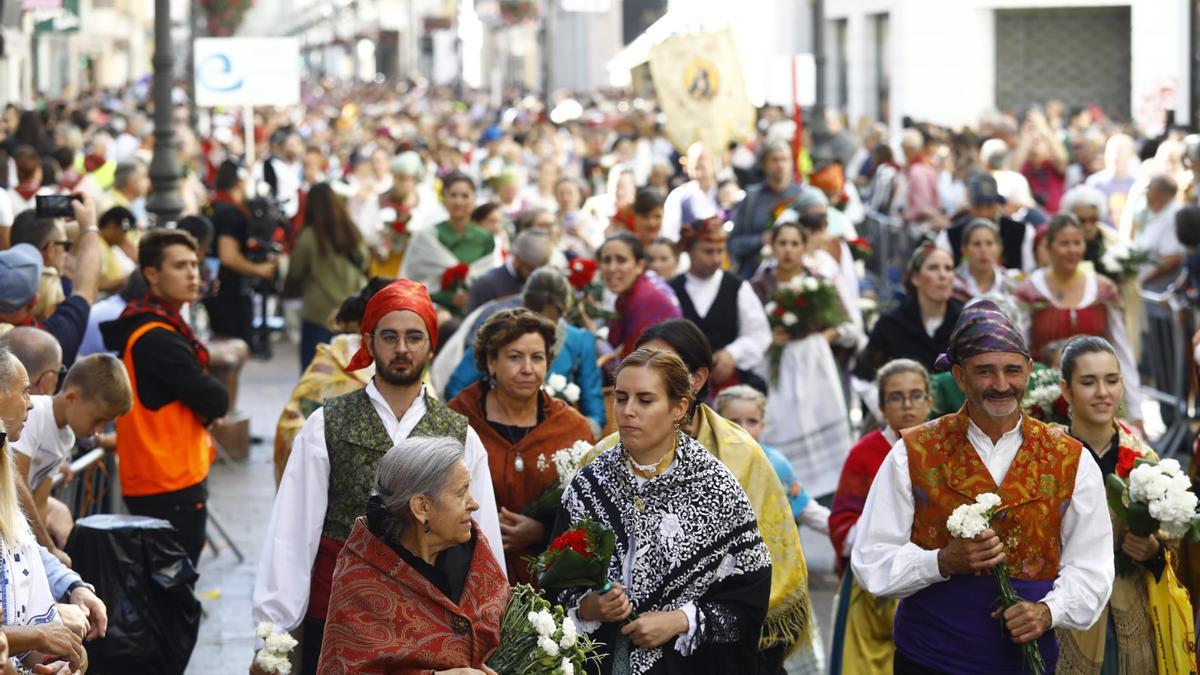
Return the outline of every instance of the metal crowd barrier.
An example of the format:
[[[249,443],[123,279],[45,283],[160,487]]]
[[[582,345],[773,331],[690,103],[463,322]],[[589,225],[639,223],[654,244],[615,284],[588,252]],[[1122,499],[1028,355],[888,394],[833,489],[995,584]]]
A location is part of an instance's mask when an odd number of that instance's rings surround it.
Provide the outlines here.
[[[1163,435],[1153,444],[1160,457],[1186,457],[1191,454],[1189,446],[1191,413],[1189,409],[1190,379],[1190,332],[1184,325],[1191,322],[1186,302],[1172,290],[1157,292],[1142,289],[1141,294],[1148,338],[1142,346],[1143,358],[1149,370],[1150,384],[1140,386],[1145,397],[1160,402],[1166,430]]]
[[[71,511],[75,520],[94,514],[111,512],[112,477],[106,457],[106,451],[102,448],[94,448],[71,462],[71,468],[74,473],[74,480],[66,484],[64,474],[55,471],[52,480],[52,493],[55,498],[63,502]]]
[[[873,251],[865,263],[866,272],[878,287],[882,311],[885,306],[893,304],[903,293],[902,282],[903,272],[914,243],[914,238],[908,227],[900,220],[876,211],[868,210],[863,221],[858,227],[859,234],[871,244]]]

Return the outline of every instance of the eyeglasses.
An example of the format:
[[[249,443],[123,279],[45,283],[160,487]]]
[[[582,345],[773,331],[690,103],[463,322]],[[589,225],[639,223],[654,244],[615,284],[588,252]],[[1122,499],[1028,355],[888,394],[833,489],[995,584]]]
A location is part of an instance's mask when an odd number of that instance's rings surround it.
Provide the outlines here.
[[[419,331],[411,331],[407,332],[402,336],[395,331],[389,330],[384,330],[373,335],[387,347],[391,349],[395,349],[403,336],[403,342],[408,350],[414,351],[422,347],[428,339],[427,335]]]
[[[57,245],[63,247],[64,252],[70,252],[70,251],[74,243],[69,240],[63,240],[59,241],[50,241],[46,243],[43,249],[48,249],[49,247]]]
[[[901,392],[894,392],[886,396],[884,400],[887,405],[899,406],[903,406],[906,402],[912,406],[916,406],[929,400],[929,394],[917,390],[906,395]]]

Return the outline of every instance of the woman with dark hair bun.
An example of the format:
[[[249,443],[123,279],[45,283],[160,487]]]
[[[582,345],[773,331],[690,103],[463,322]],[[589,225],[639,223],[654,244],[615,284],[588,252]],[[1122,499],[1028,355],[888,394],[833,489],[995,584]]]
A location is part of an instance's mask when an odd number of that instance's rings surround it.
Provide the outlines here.
[[[682,361],[690,374],[691,392],[689,407],[680,429],[687,438],[695,440],[725,465],[749,498],[763,539],[770,553],[773,567],[769,608],[760,639],[759,672],[779,672],[784,657],[798,647],[807,648],[816,626],[808,593],[807,572],[797,528],[793,519],[790,502],[766,454],[747,431],[723,418],[704,402],[710,393],[708,380],[713,358],[708,340],[693,323],[681,318],[657,323],[642,334],[635,347],[640,353],[646,346],[672,353]],[[616,446],[621,434],[615,433],[597,443],[593,456]]]
[[[1136,535],[1123,522],[1113,517],[1116,572],[1108,605],[1092,628],[1086,631],[1056,630],[1061,650],[1056,672],[1062,674],[1195,672],[1196,654],[1185,645],[1193,644],[1192,607],[1174,572],[1174,552],[1162,534]],[[1159,461],[1156,455],[1134,431],[1117,418],[1124,396],[1123,372],[1113,345],[1101,337],[1083,336],[1072,339],[1061,352],[1062,394],[1070,405],[1070,432],[1093,455],[1105,478],[1113,474],[1127,479],[1137,460]]]

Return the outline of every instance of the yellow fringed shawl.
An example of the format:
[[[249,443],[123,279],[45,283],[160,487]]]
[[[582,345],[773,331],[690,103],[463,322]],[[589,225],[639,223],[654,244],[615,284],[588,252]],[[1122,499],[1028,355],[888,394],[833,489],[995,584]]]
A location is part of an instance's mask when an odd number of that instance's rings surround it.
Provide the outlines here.
[[[772,572],[769,608],[759,643],[760,650],[783,645],[787,654],[809,640],[812,610],[807,583],[807,568],[796,524],[793,519],[787,495],[767,457],[757,442],[742,428],[726,420],[702,403],[696,414],[700,423],[695,439],[727,467],[747,495],[754,511],[761,534],[771,556]],[[599,441],[585,462],[589,463],[603,452],[616,446],[620,435],[613,434]]]

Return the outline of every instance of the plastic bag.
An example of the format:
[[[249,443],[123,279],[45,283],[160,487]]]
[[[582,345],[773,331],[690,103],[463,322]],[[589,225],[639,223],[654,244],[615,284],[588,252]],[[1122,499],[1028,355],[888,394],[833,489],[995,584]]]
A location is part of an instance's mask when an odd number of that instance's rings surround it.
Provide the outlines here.
[[[75,570],[86,581],[94,585],[98,596],[106,603],[109,621],[106,637],[86,644],[90,663],[89,674],[156,675],[183,674],[197,640],[201,611],[200,603],[193,593],[193,585],[199,576],[178,540],[175,529],[166,520],[137,516],[103,514],[90,516],[77,521],[66,546]]]

